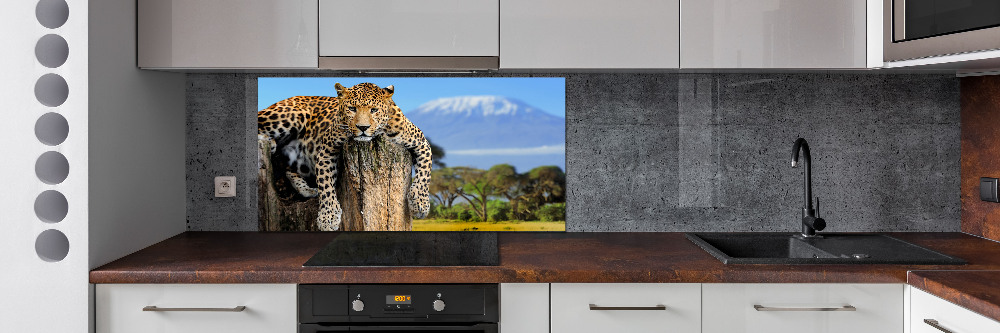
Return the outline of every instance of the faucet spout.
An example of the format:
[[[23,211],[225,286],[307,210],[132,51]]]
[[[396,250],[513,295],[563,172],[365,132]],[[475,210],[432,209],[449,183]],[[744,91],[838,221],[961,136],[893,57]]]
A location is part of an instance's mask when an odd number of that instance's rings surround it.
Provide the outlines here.
[[[816,216],[816,213],[812,205],[811,163],[811,156],[809,147],[807,141],[803,138],[799,138],[794,142],[792,154],[792,168],[798,167],[799,163],[800,151],[802,154],[802,163],[804,168],[803,177],[803,193],[804,197],[802,217],[802,236],[807,237],[816,237],[816,231],[824,229],[826,225],[825,220]]]

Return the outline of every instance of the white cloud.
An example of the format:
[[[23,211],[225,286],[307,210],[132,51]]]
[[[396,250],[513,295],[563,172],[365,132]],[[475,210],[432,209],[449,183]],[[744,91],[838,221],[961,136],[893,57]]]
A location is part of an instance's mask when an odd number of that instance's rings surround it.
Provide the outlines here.
[[[550,146],[548,145],[536,147],[522,148],[505,148],[483,149],[451,150],[446,150],[446,155],[471,155],[475,156],[490,155],[540,155],[561,154],[565,154],[565,144]]]

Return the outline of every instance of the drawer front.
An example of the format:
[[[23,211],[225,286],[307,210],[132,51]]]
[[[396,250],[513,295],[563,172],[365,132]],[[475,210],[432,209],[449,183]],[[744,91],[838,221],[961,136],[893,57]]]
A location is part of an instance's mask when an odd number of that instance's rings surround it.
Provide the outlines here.
[[[189,284],[185,285],[167,284],[97,284],[96,289],[96,327],[98,333],[155,332],[182,332],[189,333],[212,332],[295,332],[297,328],[296,307],[296,286],[292,284],[239,284],[221,285]],[[207,309],[230,309],[244,305],[244,310],[237,312],[203,311]],[[142,311],[146,306],[155,306],[166,311]],[[196,308],[202,311],[168,311],[177,308]]]
[[[368,0],[364,1],[348,0],[319,0],[319,56],[403,56],[407,57],[426,56],[499,56],[499,0]]]
[[[700,332],[700,302],[701,284],[551,284],[551,333],[588,332],[628,332],[633,333],[656,332]],[[614,308],[646,308],[645,310]],[[595,305],[599,309],[592,309],[591,304]]]
[[[500,288],[500,327],[501,333],[549,333],[550,328],[549,313],[550,307],[549,303],[550,291],[550,285],[546,283],[501,283]]]
[[[868,332],[878,333],[903,331],[904,285],[900,284],[703,284],[703,333],[732,333],[736,332],[769,333],[793,332],[802,333]],[[853,306],[855,311],[821,311],[820,309],[844,309],[845,306]]]
[[[910,321],[911,333],[939,333],[943,331],[925,322],[925,319],[936,321],[938,326],[950,332],[957,333],[1000,332],[1000,323],[957,305],[915,288],[909,288],[911,306]]]

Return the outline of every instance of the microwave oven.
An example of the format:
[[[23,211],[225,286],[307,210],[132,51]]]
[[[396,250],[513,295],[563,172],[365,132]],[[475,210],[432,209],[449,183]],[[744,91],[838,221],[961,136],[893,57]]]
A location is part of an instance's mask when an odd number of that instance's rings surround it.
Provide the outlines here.
[[[1000,1],[994,0],[884,0],[883,7],[884,61],[889,62],[1000,49]]]

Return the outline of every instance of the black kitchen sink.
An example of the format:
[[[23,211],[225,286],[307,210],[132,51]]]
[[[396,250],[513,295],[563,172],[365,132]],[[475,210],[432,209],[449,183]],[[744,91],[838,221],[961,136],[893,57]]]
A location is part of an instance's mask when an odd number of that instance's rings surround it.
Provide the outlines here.
[[[878,234],[826,234],[816,238],[804,238],[792,233],[687,233],[686,237],[725,264],[903,264],[926,265],[959,265],[966,264],[965,260],[943,254],[889,236]]]

